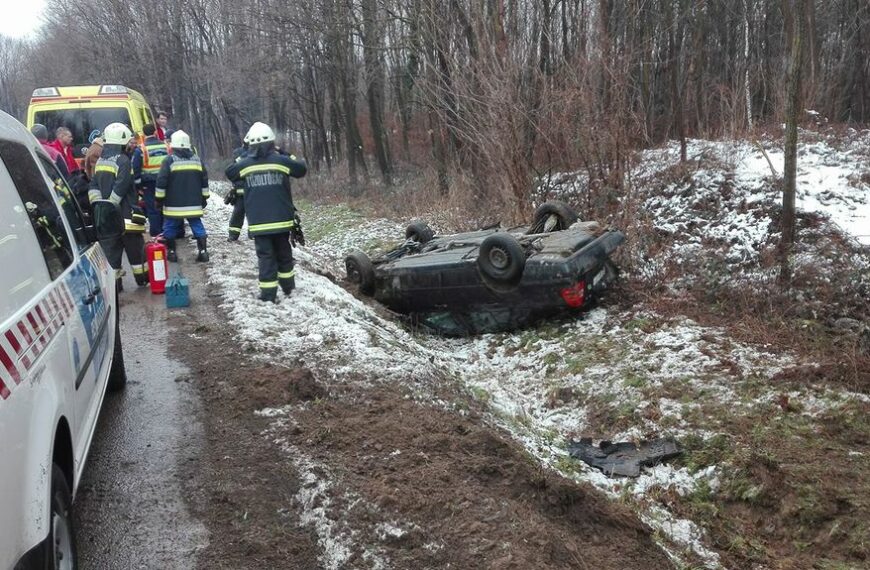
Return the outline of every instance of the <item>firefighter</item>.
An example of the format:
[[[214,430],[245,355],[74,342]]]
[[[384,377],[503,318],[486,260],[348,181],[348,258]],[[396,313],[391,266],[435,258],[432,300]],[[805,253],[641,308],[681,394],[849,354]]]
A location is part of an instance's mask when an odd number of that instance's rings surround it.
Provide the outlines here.
[[[208,262],[207,235],[202,219],[209,195],[207,172],[199,157],[193,153],[189,135],[179,129],[170,136],[170,146],[172,154],[164,159],[156,181],[156,198],[162,210],[164,219],[163,233],[167,246],[167,260],[177,263],[176,238],[181,235],[186,219],[197,242],[198,253],[196,258],[197,262]]]
[[[275,149],[275,134],[268,125],[256,121],[245,136],[251,150],[240,160],[227,167],[226,176],[233,184],[243,183],[245,210],[248,220],[248,232],[255,240],[259,269],[259,297],[261,301],[278,303],[277,290],[280,285],[285,295],[290,296],[295,286],[295,274],[291,243],[291,231],[295,240],[304,240],[291,193],[290,177],[301,178],[307,173],[306,163],[291,156],[279,154]]]
[[[168,148],[166,143],[157,138],[155,126],[149,123],[143,126],[144,139],[133,152],[132,163],[135,182],[143,198],[149,225],[149,232],[152,237],[161,234],[163,230],[163,218],[162,213],[156,206],[156,200],[155,196],[156,182],[162,163],[168,155]]]
[[[141,286],[149,283],[144,256],[144,235],[146,218],[142,212],[133,205],[136,201],[136,193],[129,154],[131,150],[129,145],[134,135],[124,123],[112,123],[104,129],[104,145],[100,157],[95,166],[88,195],[90,202],[100,199],[108,199],[118,206],[125,221],[125,232],[119,239],[103,241],[103,246],[110,264],[116,271],[116,276],[121,276],[122,255],[125,251],[132,269],[136,283]]]
[[[233,205],[233,211],[229,221],[228,236],[228,241],[233,242],[239,239],[245,219],[244,190],[244,184],[241,179],[234,183],[232,188],[225,199],[225,203]],[[235,162],[240,161],[244,157],[248,150],[248,142],[246,136],[243,142],[243,146],[238,148],[233,151],[233,157]]]

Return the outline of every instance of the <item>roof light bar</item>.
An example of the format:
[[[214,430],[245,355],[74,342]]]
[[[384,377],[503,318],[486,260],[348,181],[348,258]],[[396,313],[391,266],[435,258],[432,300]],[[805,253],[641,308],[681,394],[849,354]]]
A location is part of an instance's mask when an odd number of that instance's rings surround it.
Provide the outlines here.
[[[56,97],[60,95],[58,89],[55,87],[46,87],[42,88],[38,88],[33,91],[32,97]]]
[[[102,85],[99,90],[99,94],[127,94],[128,92],[127,88],[121,85]]]

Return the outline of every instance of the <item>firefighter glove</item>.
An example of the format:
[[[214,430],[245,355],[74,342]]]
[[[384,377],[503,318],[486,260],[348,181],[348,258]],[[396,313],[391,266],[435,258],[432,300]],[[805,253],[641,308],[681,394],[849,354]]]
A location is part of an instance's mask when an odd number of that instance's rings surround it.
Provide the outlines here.
[[[291,230],[291,241],[293,245],[299,244],[297,245],[305,246],[305,238],[304,233],[301,226],[301,221],[297,215],[294,219],[294,224]]]

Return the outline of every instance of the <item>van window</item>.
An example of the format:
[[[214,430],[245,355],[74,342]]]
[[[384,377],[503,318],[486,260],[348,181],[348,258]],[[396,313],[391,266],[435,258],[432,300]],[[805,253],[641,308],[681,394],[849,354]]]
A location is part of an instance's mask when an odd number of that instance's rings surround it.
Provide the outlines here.
[[[54,163],[42,155],[37,155],[48,176],[52,179],[54,192],[61,206],[63,213],[70,225],[76,244],[80,252],[88,248],[92,243],[86,230],[86,225],[80,207],[77,207],[77,195],[57,169]],[[80,176],[71,178],[84,187],[79,189],[79,195],[87,199],[87,184]]]
[[[28,217],[39,242],[51,279],[56,279],[72,262],[74,258],[66,229],[56,204],[41,172],[27,148],[19,143],[0,140],[0,155],[24,206]]]
[[[16,196],[13,183],[3,163],[0,161],[0,195],[3,201],[0,211],[0,267],[2,271],[0,278],[0,323],[7,321],[17,311],[28,304],[49,282],[49,276],[44,264],[38,260],[21,259],[23,255],[36,251],[38,247],[36,238],[31,229],[26,210]]]
[[[50,137],[53,138],[54,131],[61,126],[69,128],[73,135],[73,152],[75,157],[81,158],[89,145],[88,138],[93,129],[101,131],[109,124],[116,122],[121,122],[132,128],[132,123],[128,110],[123,107],[114,107],[110,108],[61,109],[51,110],[37,110],[34,114],[34,122],[44,124],[49,131]]]

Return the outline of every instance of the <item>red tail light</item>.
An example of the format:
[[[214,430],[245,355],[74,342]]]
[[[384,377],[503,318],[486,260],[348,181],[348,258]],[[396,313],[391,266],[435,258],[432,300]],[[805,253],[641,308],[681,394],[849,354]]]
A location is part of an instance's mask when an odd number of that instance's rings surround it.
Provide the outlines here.
[[[574,285],[563,289],[560,292],[561,296],[567,305],[572,308],[581,308],[585,300],[585,293],[586,285],[584,281],[580,281]]]

